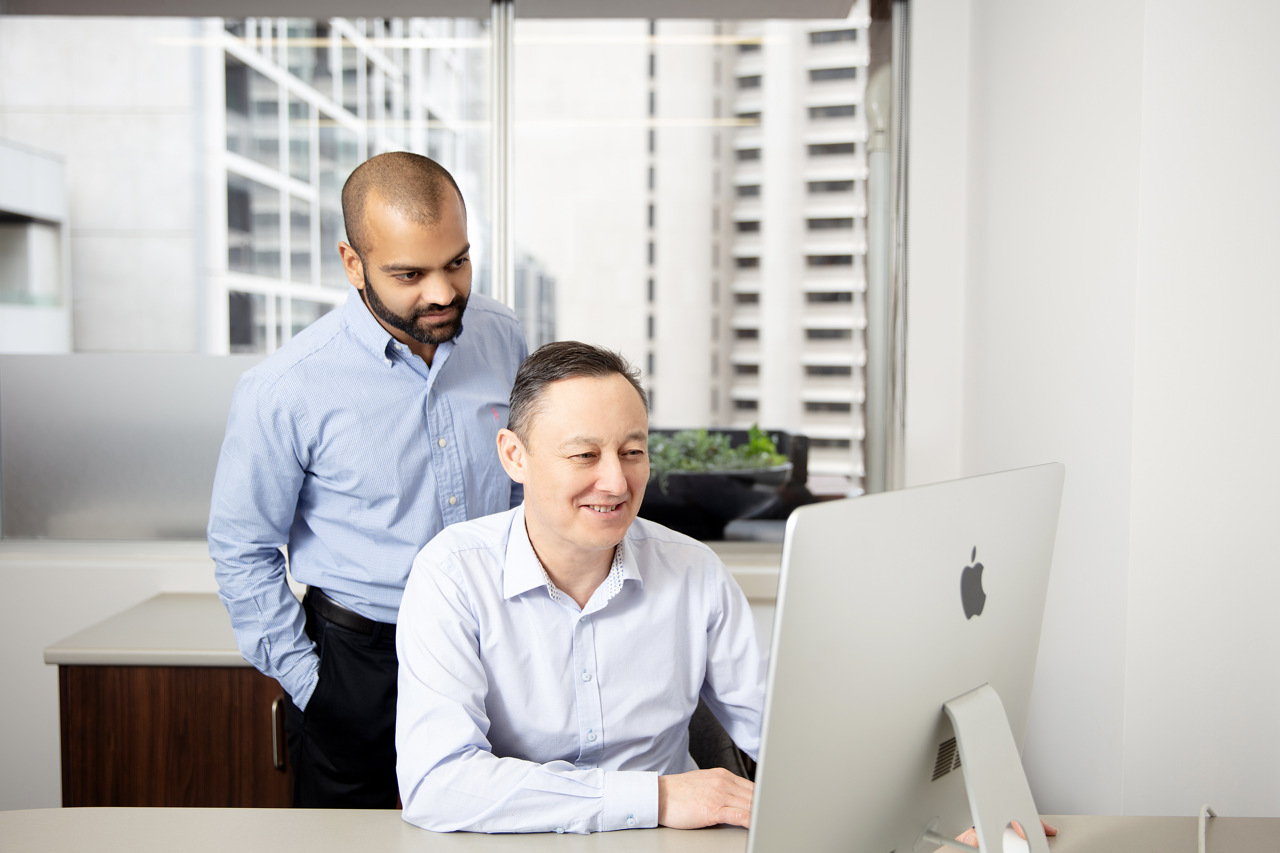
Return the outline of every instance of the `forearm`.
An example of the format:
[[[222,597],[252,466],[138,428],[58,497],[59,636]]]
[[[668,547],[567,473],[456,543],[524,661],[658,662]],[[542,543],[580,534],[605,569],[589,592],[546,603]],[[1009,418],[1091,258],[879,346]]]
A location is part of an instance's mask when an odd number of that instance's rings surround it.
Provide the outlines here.
[[[564,760],[543,764],[511,758],[499,758],[485,750],[474,750],[464,755],[453,755],[427,769],[413,758],[414,749],[399,749],[398,769],[405,821],[434,831],[517,832],[558,832],[585,833],[657,826],[658,810],[658,774],[633,771],[580,770]]]

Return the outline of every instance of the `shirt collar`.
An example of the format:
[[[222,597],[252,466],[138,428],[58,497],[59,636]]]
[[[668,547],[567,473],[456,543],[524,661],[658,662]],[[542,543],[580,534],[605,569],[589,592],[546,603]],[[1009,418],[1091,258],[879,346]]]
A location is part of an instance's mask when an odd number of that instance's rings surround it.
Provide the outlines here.
[[[362,295],[358,289],[351,285],[348,297],[342,308],[345,322],[357,340],[377,357],[384,360],[389,359],[397,342],[375,317],[365,303]]]
[[[522,503],[512,515],[504,568],[503,593],[506,599],[514,598],[539,587],[546,588],[554,601],[562,594],[555,588],[533,549],[525,525],[524,507]],[[625,580],[634,580],[642,584],[642,578],[634,557],[634,551],[625,537],[616,550],[610,572],[603,584],[609,601],[620,591]]]

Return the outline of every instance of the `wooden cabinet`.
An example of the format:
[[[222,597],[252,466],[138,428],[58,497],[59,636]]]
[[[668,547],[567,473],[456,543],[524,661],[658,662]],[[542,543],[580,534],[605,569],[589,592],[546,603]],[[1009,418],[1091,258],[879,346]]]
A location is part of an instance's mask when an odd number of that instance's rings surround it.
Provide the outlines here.
[[[226,612],[216,595],[204,593],[162,593],[45,649],[45,662],[58,665],[61,732],[62,805],[68,806],[288,807],[292,801],[292,780],[287,768],[283,721],[287,701],[278,683],[246,664],[238,652]]]
[[[291,802],[291,779],[287,766],[283,726],[285,698],[277,682],[248,667],[162,666],[66,666],[59,666],[62,756],[62,805],[76,806],[288,807]]]

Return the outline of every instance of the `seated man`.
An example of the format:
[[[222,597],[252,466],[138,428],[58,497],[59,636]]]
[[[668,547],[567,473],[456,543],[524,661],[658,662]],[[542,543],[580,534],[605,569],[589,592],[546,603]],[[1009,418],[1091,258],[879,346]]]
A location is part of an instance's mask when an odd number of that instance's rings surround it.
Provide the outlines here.
[[[397,770],[405,820],[427,829],[499,832],[588,832],[660,825],[684,828],[749,823],[753,784],[723,769],[697,770],[689,754],[688,725],[701,696],[738,746],[756,758],[761,728],[765,676],[746,599],[723,565],[707,545],[636,516],[648,479],[646,398],[633,370],[615,353],[572,341],[546,344],[523,363],[513,385],[508,428],[498,433],[498,452],[508,475],[524,486],[524,504],[510,511],[450,526],[423,548],[414,561],[398,617]]]

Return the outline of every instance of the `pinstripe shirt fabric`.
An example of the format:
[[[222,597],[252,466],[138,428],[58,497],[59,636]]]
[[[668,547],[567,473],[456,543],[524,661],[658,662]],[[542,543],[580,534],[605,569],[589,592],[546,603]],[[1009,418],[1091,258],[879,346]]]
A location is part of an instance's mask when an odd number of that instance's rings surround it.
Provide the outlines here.
[[[305,615],[286,583],[283,547],[287,546],[293,579],[322,589],[340,603],[375,622],[394,623],[414,554],[447,525],[519,505],[522,495],[500,467],[495,434],[506,425],[511,384],[528,348],[512,311],[482,294],[472,293],[456,340],[438,345],[431,367],[382,328],[353,287],[344,305],[322,317],[241,378],[234,395],[213,489],[208,538],[220,591],[244,659],[277,681],[303,709],[317,681],[318,659],[305,632]]]

